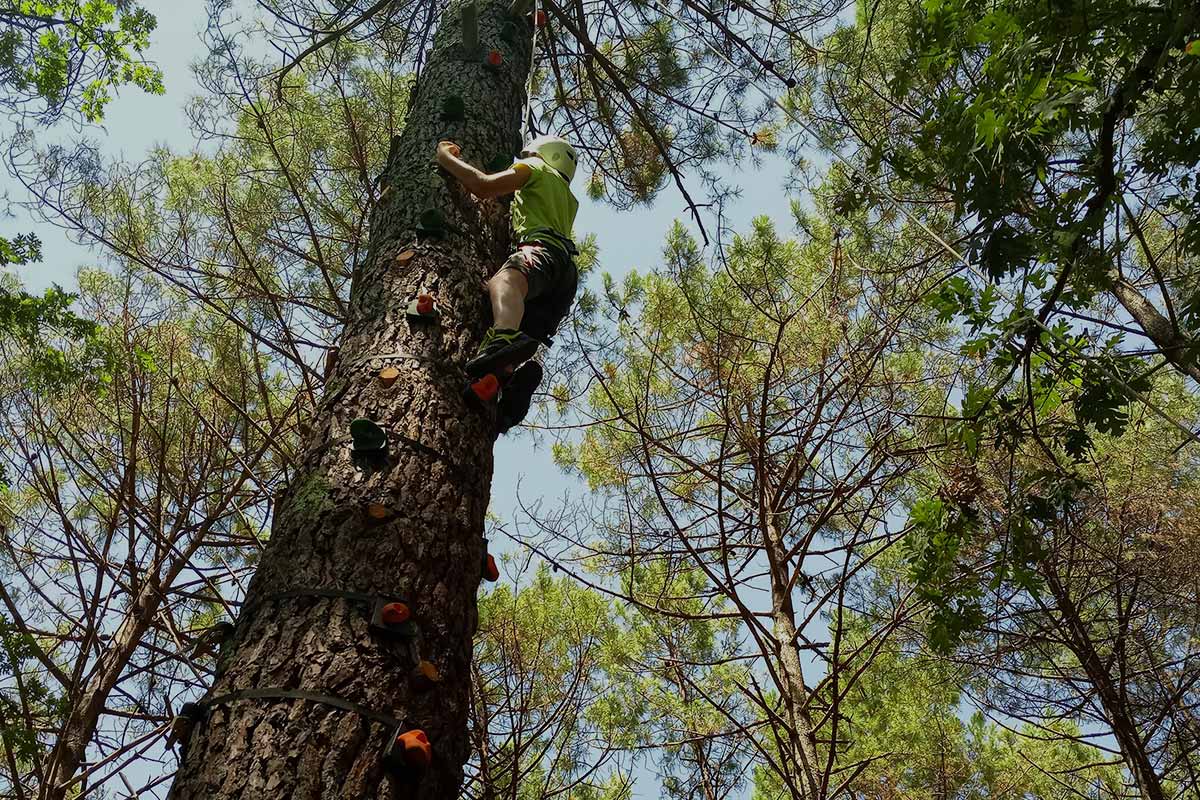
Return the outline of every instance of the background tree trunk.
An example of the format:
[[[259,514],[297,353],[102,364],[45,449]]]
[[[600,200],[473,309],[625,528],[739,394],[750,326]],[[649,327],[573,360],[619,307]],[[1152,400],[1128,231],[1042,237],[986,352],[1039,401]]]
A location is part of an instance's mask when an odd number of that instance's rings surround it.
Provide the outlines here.
[[[1064,642],[1078,660],[1088,677],[1107,718],[1128,767],[1144,800],[1166,800],[1167,794],[1155,769],[1136,720],[1127,702],[1127,695],[1122,686],[1113,679],[1094,643],[1087,624],[1051,561],[1047,560],[1042,564],[1042,572],[1061,618],[1059,626]]]
[[[469,673],[483,550],[482,532],[492,473],[493,420],[466,408],[460,396],[465,380],[462,368],[490,320],[481,283],[507,247],[507,213],[489,204],[482,214],[438,175],[432,158],[437,140],[448,137],[462,144],[464,157],[479,166],[517,151],[533,30],[527,21],[510,17],[505,4],[479,3],[480,46],[501,51],[505,63],[495,72],[483,67],[482,53],[465,55],[459,50],[459,3],[447,11],[414,94],[404,133],[393,141],[381,200],[372,217],[371,253],[352,285],[350,318],[307,444],[307,458],[276,508],[272,538],[250,588],[233,637],[225,645],[210,698],[241,689],[284,687],[343,698],[424,728],[433,744],[433,765],[415,789],[389,777],[381,761],[392,731],[351,712],[301,700],[239,700],[207,707],[207,719],[196,728],[170,796],[179,800],[241,798],[456,798],[469,752],[467,729]],[[419,627],[418,654],[436,665],[444,680],[432,691],[419,695],[408,682],[414,661],[408,647],[370,633],[368,609],[347,600],[303,596],[271,601],[274,594],[306,587],[404,596]],[[356,466],[350,451],[349,422],[365,416],[389,429],[390,448],[386,464]],[[408,300],[422,290],[436,293],[443,313],[440,325],[410,324],[404,314]],[[418,241],[414,231],[422,210],[439,208],[462,233]],[[463,122],[442,121],[443,100],[452,94],[463,98],[467,115]],[[386,389],[375,375],[383,365],[399,368],[401,379]],[[385,505],[393,516],[379,525],[365,514],[369,502]],[[411,248],[416,257],[401,263],[396,256]]]
[[[129,609],[121,625],[104,647],[104,654],[76,696],[48,760],[49,765],[38,796],[44,800],[64,800],[79,788],[70,782],[79,770],[110,696],[161,608],[165,590],[170,588],[195,554],[201,540],[208,531],[207,527],[195,536],[178,557],[169,562],[162,573],[146,574],[146,583]]]

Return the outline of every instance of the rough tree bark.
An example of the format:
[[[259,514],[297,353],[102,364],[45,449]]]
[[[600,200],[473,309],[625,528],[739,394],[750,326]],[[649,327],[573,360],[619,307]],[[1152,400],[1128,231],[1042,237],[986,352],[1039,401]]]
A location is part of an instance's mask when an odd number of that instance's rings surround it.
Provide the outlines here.
[[[503,53],[504,64],[495,72],[484,67],[482,55],[460,52],[460,2],[447,9],[410,105],[404,132],[395,139],[383,179],[386,192],[372,215],[370,253],[361,274],[354,275],[349,320],[341,338],[340,354],[309,434],[304,465],[278,502],[272,536],[206,699],[242,689],[279,687],[335,696],[409,722],[427,732],[433,746],[433,764],[415,788],[391,777],[381,762],[392,731],[353,712],[303,700],[245,699],[211,705],[192,736],[170,796],[178,800],[227,800],[231,798],[406,798],[443,800],[457,797],[469,751],[467,724],[472,639],[477,627],[476,592],[481,579],[482,533],[492,474],[493,421],[463,405],[463,364],[477,345],[489,318],[481,283],[507,247],[506,212],[490,204],[483,212],[439,177],[432,158],[437,140],[448,137],[462,144],[464,156],[478,165],[518,150],[525,81],[530,67],[532,27],[494,0],[479,0],[480,44]],[[403,596],[419,624],[418,654],[439,669],[443,680],[431,692],[419,693],[410,683],[411,656],[406,645],[381,639],[369,630],[368,610],[352,601],[309,596],[269,599],[279,593],[308,587]],[[358,416],[373,419],[389,430],[390,450],[385,464],[356,465],[349,448],[349,422]],[[436,293],[443,313],[440,325],[410,324],[404,314],[408,300],[422,290]],[[440,209],[460,231],[441,241],[416,237],[417,222],[425,209]],[[443,121],[444,100],[455,94],[465,100],[465,121]],[[400,369],[401,379],[387,389],[376,376],[384,365]],[[365,513],[369,503],[383,504],[393,516],[376,524]],[[408,249],[417,252],[412,259],[396,259]]]

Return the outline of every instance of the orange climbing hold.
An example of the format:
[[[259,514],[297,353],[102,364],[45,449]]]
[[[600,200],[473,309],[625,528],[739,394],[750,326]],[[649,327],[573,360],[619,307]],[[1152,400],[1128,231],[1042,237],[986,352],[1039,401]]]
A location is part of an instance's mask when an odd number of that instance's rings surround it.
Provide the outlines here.
[[[391,516],[391,510],[385,505],[378,503],[370,503],[367,509],[368,515],[373,519],[381,521],[387,519]]]
[[[414,250],[409,249],[402,252],[396,257],[396,262],[401,266],[405,265],[415,257],[416,253]]]
[[[378,376],[381,383],[384,388],[390,388],[398,380],[400,373],[396,367],[385,367],[379,371]]]
[[[435,683],[441,680],[440,672],[434,664],[426,660],[422,660],[418,666],[418,671],[427,679],[431,682]]]
[[[384,605],[381,611],[381,619],[387,625],[399,625],[407,621],[411,616],[411,612],[409,608],[406,604],[398,602],[394,602]]]
[[[414,689],[419,692],[427,692],[432,690],[441,680],[441,676],[439,671],[435,665],[428,661],[423,660],[411,671],[411,682]]]
[[[417,729],[403,732],[397,738],[398,748],[406,765],[412,768],[421,769],[428,767],[432,760],[432,747],[427,736],[423,730]]]

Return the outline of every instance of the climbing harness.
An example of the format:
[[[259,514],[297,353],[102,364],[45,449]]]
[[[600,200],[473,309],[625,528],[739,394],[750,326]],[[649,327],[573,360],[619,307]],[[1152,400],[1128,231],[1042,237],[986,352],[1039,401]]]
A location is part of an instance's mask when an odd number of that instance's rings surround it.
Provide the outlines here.
[[[536,234],[550,241],[540,240],[526,241],[519,243],[518,247],[522,249],[528,247],[556,248],[572,259],[579,255],[579,250],[572,239],[553,230],[541,230]]]

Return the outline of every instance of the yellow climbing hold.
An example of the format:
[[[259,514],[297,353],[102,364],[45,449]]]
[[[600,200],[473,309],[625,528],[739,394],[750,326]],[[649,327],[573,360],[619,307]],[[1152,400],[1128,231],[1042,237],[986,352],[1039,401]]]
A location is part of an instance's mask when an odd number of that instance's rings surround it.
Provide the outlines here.
[[[398,379],[400,375],[399,370],[394,367],[389,366],[379,370],[378,377],[380,382],[384,388],[390,388]]]

